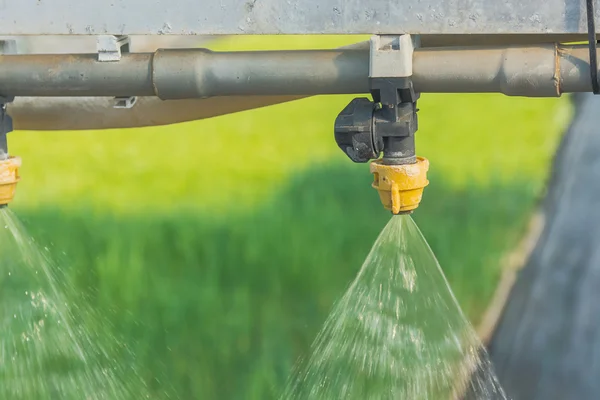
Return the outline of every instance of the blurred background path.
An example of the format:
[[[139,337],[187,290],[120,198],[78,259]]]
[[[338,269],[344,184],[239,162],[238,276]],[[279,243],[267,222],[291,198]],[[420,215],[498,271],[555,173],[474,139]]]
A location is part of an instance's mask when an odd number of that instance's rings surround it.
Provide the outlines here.
[[[563,400],[568,399],[587,400],[598,399],[600,391],[600,145],[600,97],[587,94],[575,97],[576,110],[574,118],[557,153],[547,196],[542,207],[545,223],[541,236],[513,289],[504,313],[490,344],[490,353],[500,379],[508,394],[515,400]]]

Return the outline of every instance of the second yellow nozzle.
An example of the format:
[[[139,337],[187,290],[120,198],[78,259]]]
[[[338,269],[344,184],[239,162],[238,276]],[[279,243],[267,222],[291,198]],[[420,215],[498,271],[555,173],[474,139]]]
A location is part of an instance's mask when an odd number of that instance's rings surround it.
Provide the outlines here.
[[[6,205],[12,201],[16,190],[16,186],[20,178],[19,173],[19,169],[21,166],[21,159],[18,157],[10,157],[4,160],[0,160],[0,206]]]
[[[372,185],[378,192],[383,206],[394,214],[410,212],[418,207],[422,197],[424,187],[428,185],[427,172],[429,168],[429,161],[421,157],[417,157],[417,162],[413,164],[391,165],[384,164],[381,160],[375,160],[370,165],[370,170],[374,177],[374,181]]]

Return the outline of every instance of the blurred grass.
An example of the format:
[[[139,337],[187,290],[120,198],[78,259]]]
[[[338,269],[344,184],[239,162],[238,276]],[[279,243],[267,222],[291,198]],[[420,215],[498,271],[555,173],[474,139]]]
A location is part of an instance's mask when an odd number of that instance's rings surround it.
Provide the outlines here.
[[[339,151],[332,137],[333,120],[351,96],[324,96],[208,120],[156,128],[86,132],[14,132],[10,138],[11,152],[24,158],[22,177],[14,207],[41,243],[52,243],[55,254],[66,252],[64,264],[76,286],[92,295],[90,302],[113,323],[115,334],[124,336],[137,355],[140,373],[156,388],[172,385],[182,399],[268,399],[278,394],[294,360],[305,353],[335,299],[339,297],[356,272],[389,215],[380,206],[366,165],[354,165]],[[439,259],[463,308],[476,323],[496,286],[501,256],[516,243],[535,202],[543,192],[548,165],[571,112],[566,100],[509,98],[495,95],[423,95],[420,105],[417,151],[431,160],[431,182],[415,218]],[[365,39],[361,37],[280,37],[229,38],[217,44],[219,49],[261,49],[334,47]]]

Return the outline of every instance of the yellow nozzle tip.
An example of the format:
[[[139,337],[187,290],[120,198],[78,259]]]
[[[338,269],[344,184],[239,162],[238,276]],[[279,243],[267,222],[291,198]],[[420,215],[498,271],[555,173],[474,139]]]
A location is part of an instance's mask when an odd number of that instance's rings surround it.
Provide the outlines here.
[[[417,161],[413,164],[395,165],[389,165],[383,164],[382,160],[375,160],[370,165],[370,170],[374,177],[374,181],[372,185],[378,192],[383,206],[394,214],[407,213],[417,208],[421,202],[424,187],[428,185],[427,174],[429,167],[429,161],[422,157],[417,157]]]
[[[0,205],[5,205],[9,203],[13,200],[16,189],[16,186],[20,179],[19,172],[21,165],[21,159],[18,157],[9,157],[8,159],[0,160]]]

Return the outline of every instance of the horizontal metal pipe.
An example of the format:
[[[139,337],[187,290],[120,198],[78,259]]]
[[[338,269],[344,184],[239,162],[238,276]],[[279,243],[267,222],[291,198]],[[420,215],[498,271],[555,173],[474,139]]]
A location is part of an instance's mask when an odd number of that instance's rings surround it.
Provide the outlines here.
[[[0,93],[4,95],[19,96],[154,96],[152,81],[152,65],[153,53],[131,53],[122,58],[119,62],[98,62],[96,54],[44,55],[0,55]]]
[[[442,93],[497,92],[512,96],[552,97],[561,95],[559,75],[563,61],[558,56],[558,46],[553,44],[524,47],[493,47],[441,48],[419,51],[414,55],[413,76],[415,88],[422,92],[438,92]],[[567,79],[569,86],[572,79]]]
[[[212,52],[204,49],[160,50],[155,53],[125,54],[120,62],[98,62],[95,55],[12,55],[0,56],[0,93],[4,95],[25,96],[157,96],[163,99],[186,99],[219,96],[303,96],[323,94],[355,94],[368,92],[368,49],[355,48],[332,50],[254,52]],[[476,47],[454,48],[445,47],[416,49],[413,61],[413,78],[415,89],[423,93],[495,92],[520,96],[558,96],[562,93],[591,91],[587,46],[559,46],[552,43],[529,46]]]
[[[124,54],[120,62],[98,62],[96,55],[89,54],[67,55],[0,55],[0,93],[16,96],[158,96],[163,99],[202,98],[216,96],[243,95],[310,95],[324,93],[330,94],[367,92],[368,52],[359,50],[329,50],[250,52],[228,52],[218,53],[203,49],[167,50],[150,53],[138,53]]]
[[[323,50],[228,52],[220,53],[207,50],[159,50],[154,55],[154,83],[157,95],[163,99],[179,99],[183,98],[242,95],[302,95],[363,93],[368,92],[368,74],[369,52],[362,50]]]
[[[92,130],[159,126],[203,119],[291,101],[302,98],[298,96],[232,96],[228,97],[215,97],[207,99],[161,100],[156,97],[140,97],[132,109],[113,108],[115,101],[112,97],[18,97],[6,107],[13,120],[14,129],[50,131],[55,130]]]
[[[545,97],[556,97],[563,93],[591,92],[591,81],[589,63],[589,53],[586,45],[568,46],[553,44],[544,44],[535,46],[521,46],[490,48],[482,47],[456,49],[444,48],[421,50],[415,53],[413,69],[414,86],[419,92],[454,93],[477,93],[494,92],[512,96]]]
[[[308,96],[291,96],[239,96],[215,97],[204,99],[162,100],[157,97],[140,97],[133,108],[129,109],[114,108],[115,101],[114,97],[18,97],[8,105],[8,112],[13,119],[15,129],[24,130],[88,130],[158,126],[197,120],[293,101]],[[361,42],[339,48],[343,49],[357,49],[368,50],[370,42]]]

